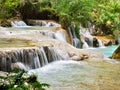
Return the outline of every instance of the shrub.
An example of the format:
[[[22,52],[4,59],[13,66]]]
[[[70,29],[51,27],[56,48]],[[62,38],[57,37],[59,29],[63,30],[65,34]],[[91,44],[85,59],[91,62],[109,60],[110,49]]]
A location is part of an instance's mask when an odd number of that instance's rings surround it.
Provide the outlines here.
[[[37,81],[37,76],[35,75],[28,75],[27,72],[23,71],[25,70],[16,69],[13,71],[8,73],[8,75],[4,77],[2,77],[4,76],[0,77],[0,88],[3,90],[32,90],[30,89],[37,90],[45,90],[45,87],[49,87],[49,85],[45,83],[41,83]],[[27,77],[24,76],[27,75]]]

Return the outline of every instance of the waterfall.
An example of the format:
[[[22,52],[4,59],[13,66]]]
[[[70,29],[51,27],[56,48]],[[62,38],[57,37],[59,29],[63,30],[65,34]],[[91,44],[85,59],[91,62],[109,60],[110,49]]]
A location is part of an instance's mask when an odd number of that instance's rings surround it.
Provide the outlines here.
[[[52,22],[48,22],[46,25],[46,27],[54,26],[55,27],[61,27],[61,25],[57,23],[50,21]]]
[[[82,48],[86,48],[85,49],[89,48],[88,44],[86,44],[88,43],[84,41],[83,44]]]
[[[75,33],[75,30],[73,26],[72,26],[69,28],[68,29],[72,42],[72,45],[77,48],[80,48],[81,46],[80,40],[78,39]]]
[[[103,42],[99,39],[97,39],[97,38],[92,36],[90,33],[89,29],[85,28],[81,28],[80,32],[81,36],[80,34],[81,38],[81,40],[83,44],[82,48],[83,46],[83,48],[94,47],[103,47],[104,46]]]
[[[99,39],[98,38],[99,47],[103,47],[104,46],[103,42]]]
[[[59,40],[66,42],[66,37],[64,32],[61,31],[63,30],[59,30],[55,33],[55,37],[58,41]]]
[[[118,40],[118,44],[120,44],[120,37]]]
[[[49,30],[45,31],[41,31],[42,34],[48,37],[55,39],[55,33],[51,31],[47,31]]]
[[[63,60],[67,58],[64,58],[64,54],[63,57],[60,55],[60,52],[58,53],[57,49],[56,49],[52,47],[41,47],[43,48],[27,49],[12,50],[10,51],[0,51],[0,70],[5,71],[11,70],[13,68],[18,67],[26,70],[39,68],[47,64],[56,60]]]
[[[11,24],[12,27],[26,27],[28,25],[23,21],[12,21]]]
[[[65,33],[61,30],[59,30],[55,32],[46,30],[47,31],[39,31],[40,33],[48,37],[62,41],[67,42]]]
[[[117,42],[116,44],[120,44],[120,37],[119,36],[115,36],[115,38]]]
[[[47,24],[48,23],[44,21],[40,21],[39,24],[39,26],[46,26]]]

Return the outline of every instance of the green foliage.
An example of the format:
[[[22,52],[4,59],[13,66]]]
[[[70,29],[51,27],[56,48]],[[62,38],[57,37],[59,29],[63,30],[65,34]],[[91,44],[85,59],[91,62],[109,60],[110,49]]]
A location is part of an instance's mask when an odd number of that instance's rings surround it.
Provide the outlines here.
[[[80,25],[81,24],[77,23],[75,25],[75,32],[78,39],[80,38]]]
[[[41,83],[37,81],[37,79],[36,75],[28,75],[27,72],[26,72],[23,70],[15,69],[17,70],[8,73],[8,76],[2,77],[4,76],[0,77],[0,88],[3,90],[32,90],[30,89],[37,90],[45,90],[45,87],[49,87],[49,85],[45,83]],[[26,74],[27,76],[28,77],[25,76]]]
[[[112,32],[118,28],[118,24],[120,23],[119,20],[120,16],[119,18],[120,8],[120,1],[118,0],[117,1],[113,0],[108,0],[110,1],[104,0],[106,1],[99,1],[97,2],[98,6],[95,7],[96,10],[92,12],[92,16],[95,18],[92,20],[97,21],[94,23],[102,29],[104,33],[109,34],[110,33],[114,33]]]
[[[0,13],[0,18],[7,18],[12,17],[15,13],[17,9],[18,3],[19,5],[19,0],[1,0],[0,3],[0,10],[1,8]]]
[[[37,17],[38,19],[42,19],[38,17],[43,17],[43,19],[49,19],[59,20],[63,27],[67,29],[71,24],[71,22],[80,23],[85,27],[88,27],[88,21],[89,21],[93,24],[94,24],[99,28],[106,34],[113,33],[113,31],[117,29],[118,30],[120,26],[120,0],[1,0],[0,3],[0,9],[1,9],[0,13],[0,17],[5,18],[9,18],[15,15],[16,11],[20,11],[19,9],[25,5],[27,3],[29,3],[25,10],[25,8],[21,10],[22,15],[25,16],[25,20],[26,19],[30,17],[33,17],[33,19]],[[25,14],[29,14],[30,15],[25,15]],[[43,13],[43,15],[39,15]],[[77,33],[79,32],[78,30]],[[26,10],[27,9],[29,10]],[[47,14],[49,15],[46,15]],[[35,15],[37,16],[34,16]]]

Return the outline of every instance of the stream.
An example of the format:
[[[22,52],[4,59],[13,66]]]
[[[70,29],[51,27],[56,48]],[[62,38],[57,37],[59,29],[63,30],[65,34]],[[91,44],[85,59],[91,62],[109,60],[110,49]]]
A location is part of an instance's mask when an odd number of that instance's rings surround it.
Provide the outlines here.
[[[101,60],[97,59],[99,60],[92,60],[78,61],[80,62],[68,60],[64,61],[63,60],[54,62],[47,65],[39,69],[29,71],[36,74],[37,74],[39,78],[38,79],[39,81],[44,82],[45,82],[51,85],[47,90],[119,90],[120,86],[120,62],[113,60]],[[97,47],[96,51],[104,52],[105,55],[110,56],[111,54],[117,46],[108,46],[110,47],[98,48]]]
[[[44,82],[50,84],[50,88],[45,88],[48,90],[119,90],[120,88],[120,62],[115,60],[107,60],[107,58],[103,60],[98,58],[97,60],[90,59],[82,60],[84,61],[79,61],[67,60],[67,58],[69,58],[67,53],[64,53],[59,50],[59,53],[57,53],[58,57],[60,53],[61,56],[62,54],[62,58],[65,57],[65,58],[66,59],[57,61],[53,59],[53,62],[49,63],[41,68],[29,70],[30,75],[32,73],[38,75],[38,79],[40,82]],[[44,28],[42,31],[39,27],[39,30],[38,27],[34,27],[34,28],[29,27],[27,28],[8,28],[10,29],[3,32],[1,29],[1,37],[2,37],[0,42],[1,44],[1,50],[6,47],[10,47],[12,48],[17,47],[21,48],[22,47],[30,47],[40,46],[38,47],[47,46],[52,46],[56,47],[52,49],[52,52],[54,51],[54,54],[55,55],[51,54],[52,56],[56,57],[56,51],[57,45],[62,47],[61,50],[67,51],[65,52],[70,52],[72,48],[73,50],[71,51],[74,51],[73,54],[78,51],[75,51],[76,49],[71,46],[66,44],[64,45],[62,44],[66,42],[66,38],[64,38],[64,34],[61,31],[63,30],[58,30],[61,32],[52,32],[49,30],[44,31]],[[28,50],[24,49],[24,52],[27,52],[27,54],[25,58],[25,60],[27,61],[21,62],[25,64],[24,62],[28,63],[31,57],[36,60],[39,61],[39,59],[44,58],[41,56],[42,54],[36,52],[38,49]],[[111,56],[113,52],[117,47],[118,46],[111,46],[107,47],[103,47],[91,49],[93,51],[97,51],[103,53],[104,53],[105,56]],[[12,59],[12,55],[11,54],[11,58],[7,58],[7,57],[3,59],[3,63],[7,64],[6,63],[5,60],[10,60],[10,64]],[[18,52],[14,55],[16,55],[21,57],[21,53]],[[19,57],[14,57],[16,63],[17,62],[16,59],[17,58]],[[24,58],[23,56],[25,56],[26,55],[22,54],[22,58]],[[4,53],[0,55],[3,55],[3,56],[0,57],[4,57],[4,54]],[[60,44],[61,40],[63,43]],[[49,52],[51,49],[48,48]],[[40,63],[35,63],[35,65],[38,64]],[[8,45],[10,41],[10,43],[12,44]],[[68,51],[66,50],[69,48],[70,48]],[[53,30],[53,27],[50,28]],[[45,55],[45,51],[43,52]],[[12,39],[7,39],[9,38],[11,38]],[[48,55],[46,54],[47,55],[45,56],[50,56]],[[47,57],[47,59],[48,60],[49,58]],[[57,29],[55,28],[54,28],[55,30]],[[16,51],[14,50],[13,50],[14,52]],[[31,52],[31,53],[29,52],[30,50]],[[25,38],[26,40],[23,39]],[[64,46],[67,45],[66,47]],[[29,33],[28,31],[29,29]],[[6,37],[7,34],[7,38]]]

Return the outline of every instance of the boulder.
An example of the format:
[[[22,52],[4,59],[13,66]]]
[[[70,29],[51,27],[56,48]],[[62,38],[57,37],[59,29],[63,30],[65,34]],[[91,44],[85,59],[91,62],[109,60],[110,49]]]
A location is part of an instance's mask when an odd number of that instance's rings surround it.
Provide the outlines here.
[[[112,59],[116,59],[120,60],[120,44],[117,49],[113,52],[112,57]]]

